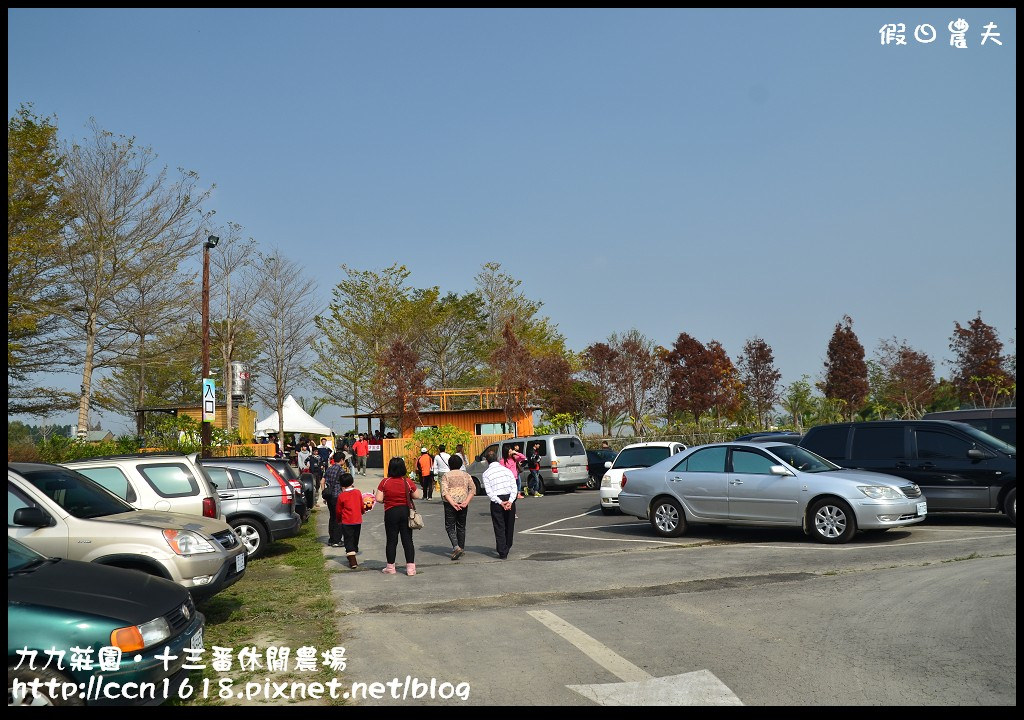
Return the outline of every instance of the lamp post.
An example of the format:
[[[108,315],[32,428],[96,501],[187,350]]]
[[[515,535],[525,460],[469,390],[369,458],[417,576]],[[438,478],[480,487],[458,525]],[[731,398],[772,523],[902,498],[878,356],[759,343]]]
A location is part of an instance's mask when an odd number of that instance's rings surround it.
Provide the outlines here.
[[[209,250],[215,247],[219,241],[219,236],[209,235],[204,245],[202,291],[202,380],[205,381],[209,377],[210,367],[209,303],[210,272],[209,267]],[[201,456],[208,459],[211,455],[210,449],[211,441],[211,425],[209,421],[204,419],[201,426]],[[205,398],[201,398],[201,402],[205,402]]]

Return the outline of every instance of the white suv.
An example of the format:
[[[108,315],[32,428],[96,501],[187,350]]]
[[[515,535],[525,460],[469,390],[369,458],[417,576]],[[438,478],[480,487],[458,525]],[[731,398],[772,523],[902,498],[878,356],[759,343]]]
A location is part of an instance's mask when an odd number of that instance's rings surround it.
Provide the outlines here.
[[[98,457],[69,462],[61,464],[88,477],[138,509],[167,511],[223,520],[216,487],[197,463],[198,453],[188,455],[178,452],[165,452]]]
[[[607,515],[619,511],[618,497],[621,489],[621,483],[624,471],[631,469],[645,468],[687,449],[686,445],[680,442],[660,441],[653,441],[627,445],[620,450],[613,461],[606,463],[606,471],[600,484],[600,503],[602,512]]]

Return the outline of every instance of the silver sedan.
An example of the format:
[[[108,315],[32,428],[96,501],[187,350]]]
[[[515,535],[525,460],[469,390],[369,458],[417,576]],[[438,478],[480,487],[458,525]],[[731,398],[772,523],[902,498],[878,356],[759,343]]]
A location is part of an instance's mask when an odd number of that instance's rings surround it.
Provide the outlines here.
[[[821,542],[835,544],[849,541],[859,531],[882,531],[923,522],[927,513],[927,501],[917,485],[902,478],[873,472],[844,469],[801,447],[781,442],[733,442],[694,447],[647,468],[626,471],[619,496],[620,512],[649,520],[656,534],[667,538],[685,534],[689,523],[699,523],[772,527],[799,527]]]

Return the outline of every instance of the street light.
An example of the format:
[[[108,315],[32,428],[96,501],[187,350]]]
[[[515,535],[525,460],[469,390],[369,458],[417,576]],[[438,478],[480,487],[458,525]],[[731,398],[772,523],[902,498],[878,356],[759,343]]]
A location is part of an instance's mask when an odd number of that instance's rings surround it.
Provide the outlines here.
[[[202,297],[202,380],[205,381],[209,377],[210,365],[209,309],[209,288],[210,282],[209,273],[209,250],[215,247],[219,241],[219,236],[209,235],[204,245],[203,264]],[[201,454],[203,458],[211,457],[210,447],[211,443],[211,423],[207,420],[203,420],[201,428],[201,443],[202,447]],[[206,400],[201,395],[201,405]]]

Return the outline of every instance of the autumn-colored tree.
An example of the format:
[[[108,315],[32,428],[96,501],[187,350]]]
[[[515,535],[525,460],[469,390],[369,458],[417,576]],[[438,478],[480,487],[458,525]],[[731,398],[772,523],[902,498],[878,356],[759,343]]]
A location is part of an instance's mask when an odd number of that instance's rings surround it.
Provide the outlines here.
[[[905,341],[898,341],[895,337],[880,342],[873,365],[878,371],[872,386],[872,393],[882,405],[893,408],[900,418],[909,419],[919,418],[931,403],[936,385],[933,361],[924,353],[913,350]]]
[[[420,356],[408,345],[401,340],[394,340],[386,352],[382,354],[373,382],[379,387],[379,396],[385,400],[379,409],[402,432],[419,424],[419,411],[423,405],[423,397],[426,390],[427,371],[421,366]]]
[[[613,394],[617,403],[622,406],[636,435],[642,434],[649,425],[652,414],[660,398],[662,388],[660,372],[662,363],[657,359],[655,343],[634,328],[620,337],[614,333],[608,338],[608,344],[614,351],[619,360],[612,381]]]
[[[715,384],[712,396],[713,403],[712,408],[716,418],[716,425],[721,426],[723,418],[734,418],[741,409],[743,401],[743,384],[739,376],[739,372],[720,342],[713,340],[706,345],[711,361],[711,365],[715,378]]]
[[[592,414],[590,418],[601,424],[603,434],[607,436],[612,434],[614,420],[623,413],[623,405],[613,392],[614,378],[617,372],[618,352],[607,343],[599,342],[587,347],[582,354],[582,378],[592,386],[594,398]]]
[[[953,371],[952,382],[957,390],[961,404],[965,406],[994,407],[1005,403],[1011,396],[1015,401],[1015,378],[1007,371],[1008,359],[1002,355],[1003,344],[999,339],[995,328],[983,322],[980,312],[964,327],[955,321],[949,347],[955,356],[951,364]]]
[[[510,423],[515,422],[515,417],[524,415],[527,411],[527,394],[535,385],[535,365],[528,349],[518,338],[514,330],[515,322],[514,316],[506,319],[502,334],[502,342],[491,352],[490,363],[497,376],[497,392],[499,400],[506,414],[506,420]]]
[[[825,366],[825,379],[821,385],[821,389],[826,399],[839,402],[842,407],[841,415],[848,420],[852,420],[863,405],[869,393],[868,373],[864,349],[852,328],[853,320],[845,314],[842,321],[836,324],[834,332],[828,344]]]
[[[746,396],[754,409],[760,428],[767,428],[771,411],[779,399],[778,385],[782,374],[776,369],[772,349],[763,339],[756,337],[749,340],[744,344],[743,351],[737,361]]]
[[[669,413],[686,412],[691,414],[695,423],[700,424],[701,416],[715,406],[717,385],[716,369],[711,354],[702,343],[683,331],[677,338],[665,359],[669,368],[668,377],[668,409]]]

